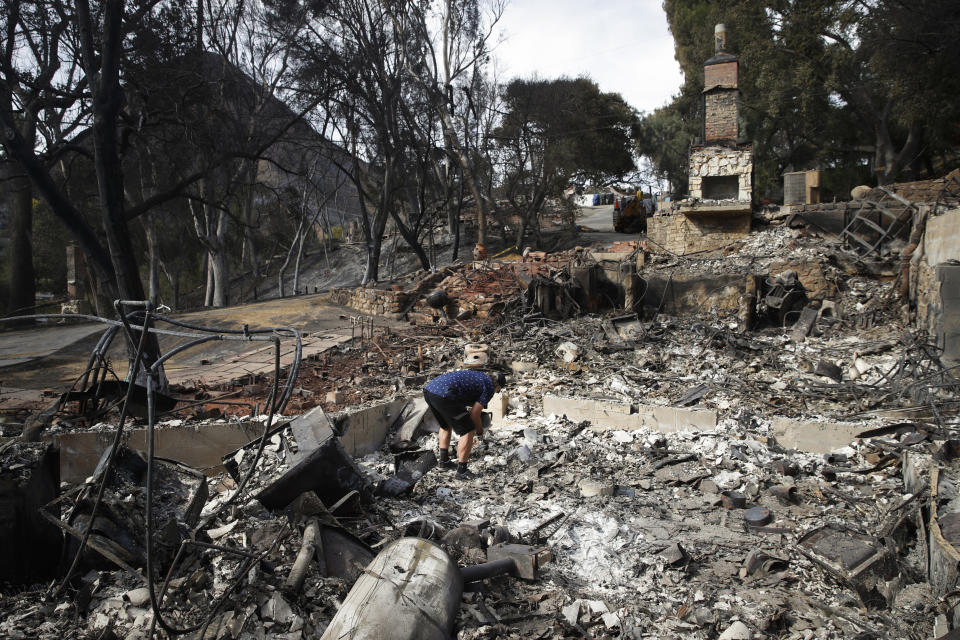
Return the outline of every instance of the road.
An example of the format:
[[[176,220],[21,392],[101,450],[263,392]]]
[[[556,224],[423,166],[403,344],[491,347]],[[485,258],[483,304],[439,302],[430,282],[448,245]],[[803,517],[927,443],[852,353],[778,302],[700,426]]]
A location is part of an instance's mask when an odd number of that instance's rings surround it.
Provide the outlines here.
[[[584,227],[588,227],[594,231],[580,232],[584,242],[590,244],[611,244],[615,242],[634,240],[642,238],[643,234],[616,233],[613,229],[613,223],[612,219],[613,209],[612,205],[591,207],[581,207],[577,220],[578,224]]]

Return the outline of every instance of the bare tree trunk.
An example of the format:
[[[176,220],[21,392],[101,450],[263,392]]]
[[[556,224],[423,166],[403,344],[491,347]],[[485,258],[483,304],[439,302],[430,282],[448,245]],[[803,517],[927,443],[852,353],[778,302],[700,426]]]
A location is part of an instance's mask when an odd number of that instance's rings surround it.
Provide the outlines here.
[[[12,195],[11,202],[10,249],[10,270],[8,312],[16,314],[29,313],[31,308],[35,306],[36,290],[36,278],[33,264],[32,237],[33,209],[31,181],[15,163],[11,162],[9,166],[14,174],[7,183],[7,188]]]
[[[260,273],[253,230],[255,223],[254,190],[254,181],[256,177],[256,162],[250,162],[251,166],[248,170],[244,196],[242,204],[243,236],[243,241],[241,263],[249,266],[252,279],[260,278]]]
[[[213,269],[214,292],[213,307],[223,307],[229,305],[229,293],[230,283],[229,268],[226,251],[226,234],[229,223],[229,218],[226,212],[221,211],[218,216],[216,232],[216,240],[214,246],[215,251],[212,259]]]
[[[300,277],[300,270],[304,248],[309,236],[309,227],[308,229],[304,229],[299,238],[297,254],[294,267],[294,280],[293,285],[295,294],[299,291]]]
[[[148,298],[156,308],[158,304],[159,298],[159,287],[160,265],[159,250],[153,218],[152,214],[146,214],[143,221],[148,248],[149,263],[148,288]]]
[[[284,261],[278,272],[278,293],[281,298],[285,296],[284,277],[288,266],[294,253],[295,248],[300,244],[300,240],[303,227],[303,220],[301,219],[293,240],[287,251]]]
[[[205,307],[209,307],[213,305],[214,283],[212,263],[210,249],[205,252],[204,269],[206,273],[206,284],[204,304]]]

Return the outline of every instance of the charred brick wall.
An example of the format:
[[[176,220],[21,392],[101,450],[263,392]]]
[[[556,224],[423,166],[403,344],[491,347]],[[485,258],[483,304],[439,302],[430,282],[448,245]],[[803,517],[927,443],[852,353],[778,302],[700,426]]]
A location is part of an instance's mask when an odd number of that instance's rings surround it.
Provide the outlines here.
[[[721,89],[706,94],[704,108],[705,112],[704,129],[705,142],[711,142],[721,140],[735,140],[739,137],[738,116],[738,102],[737,91]]]
[[[710,89],[714,87],[735,88],[738,86],[738,62],[734,60],[732,61],[715,64],[709,64],[704,67],[704,85],[706,89]]]
[[[719,250],[736,241],[747,237],[750,231],[751,215],[747,213],[738,215],[710,216],[689,216],[681,214],[657,216],[653,216],[647,220],[648,228],[647,232],[648,238],[668,251],[681,255]]]

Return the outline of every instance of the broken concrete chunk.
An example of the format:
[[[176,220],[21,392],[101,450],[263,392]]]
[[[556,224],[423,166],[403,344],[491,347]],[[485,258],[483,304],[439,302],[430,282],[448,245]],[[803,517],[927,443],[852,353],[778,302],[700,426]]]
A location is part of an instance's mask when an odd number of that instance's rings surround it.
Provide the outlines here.
[[[707,494],[715,494],[719,492],[719,489],[717,485],[713,480],[709,479],[702,479],[699,485],[699,489],[703,492]]]
[[[601,619],[607,629],[615,629],[619,626],[621,622],[619,617],[614,613],[607,612],[609,613],[604,613],[601,617]]]
[[[145,587],[129,590],[124,594],[123,598],[128,601],[132,605],[138,607],[146,605],[150,601],[149,594],[149,590]]]
[[[753,635],[749,628],[744,623],[739,621],[735,621],[719,636],[719,640],[752,640]]]
[[[583,497],[593,497],[602,495],[607,496],[613,495],[615,489],[615,485],[603,481],[588,479],[584,479],[579,482],[580,492]]]
[[[531,373],[537,370],[539,367],[538,363],[532,362],[513,361],[510,366],[514,374],[519,375],[525,373]]]
[[[660,557],[669,565],[675,565],[684,562],[687,557],[686,553],[682,546],[678,543],[673,543],[660,553]]]
[[[573,363],[579,358],[581,350],[577,344],[568,341],[563,343],[557,347],[556,352],[557,356],[567,363]]]
[[[586,604],[588,604],[591,614],[594,615],[606,613],[609,613],[609,609],[605,602],[597,600],[591,600]]]
[[[280,594],[275,592],[260,608],[261,619],[274,621],[278,624],[285,625],[293,622],[295,615],[289,603]]]
[[[581,607],[582,601],[578,599],[563,608],[561,612],[565,620],[572,626],[578,625],[581,611]]]
[[[795,449],[810,453],[826,453],[847,446],[857,438],[859,433],[864,430],[864,424],[807,421],[795,420],[778,416],[773,422],[773,430],[777,443],[786,449]]]

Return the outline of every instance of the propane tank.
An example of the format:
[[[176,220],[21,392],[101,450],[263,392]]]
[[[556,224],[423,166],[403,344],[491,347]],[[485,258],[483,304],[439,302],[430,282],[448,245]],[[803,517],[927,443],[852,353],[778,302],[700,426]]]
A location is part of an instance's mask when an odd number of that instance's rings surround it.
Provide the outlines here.
[[[357,580],[320,640],[449,640],[460,604],[463,588],[463,582],[457,565],[441,547],[426,539],[407,537],[391,542],[374,559]]]

